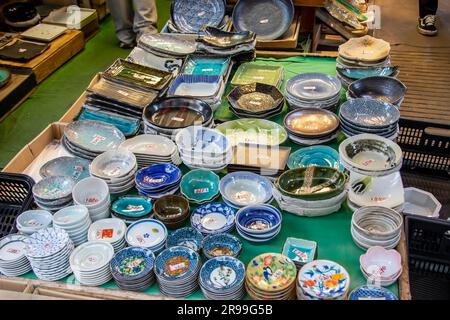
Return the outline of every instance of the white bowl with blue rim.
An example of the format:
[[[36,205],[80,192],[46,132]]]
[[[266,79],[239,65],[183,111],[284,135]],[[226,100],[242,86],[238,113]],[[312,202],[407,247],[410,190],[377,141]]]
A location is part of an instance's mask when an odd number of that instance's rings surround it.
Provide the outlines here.
[[[134,246],[147,248],[151,250],[155,253],[159,252],[164,248],[168,233],[167,229],[164,224],[157,220],[153,219],[143,219],[133,223],[127,228],[125,236],[127,244],[130,246]]]
[[[200,232],[205,235],[209,234],[220,233],[225,233],[230,231],[234,228],[235,224],[235,220],[236,210],[224,203],[217,202],[213,202],[202,205],[196,208],[193,212],[191,216],[191,225]]]
[[[197,230],[191,227],[185,227],[174,231],[167,237],[166,246],[168,248],[176,246],[184,246],[189,248],[197,252],[198,252],[202,249],[202,245],[203,235]]]
[[[233,235],[226,233],[221,233],[219,234],[212,234],[205,237],[202,242],[202,249],[204,254],[207,259],[211,259],[220,256],[225,256],[238,257],[241,251],[243,246],[242,242],[238,238]]]

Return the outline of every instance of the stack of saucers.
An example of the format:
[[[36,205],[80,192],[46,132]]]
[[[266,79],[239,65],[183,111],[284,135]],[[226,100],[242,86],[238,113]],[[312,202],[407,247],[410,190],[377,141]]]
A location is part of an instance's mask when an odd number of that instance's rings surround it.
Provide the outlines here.
[[[74,248],[74,245],[66,231],[58,228],[48,228],[40,230],[24,240],[26,245],[25,250],[26,257],[27,257],[36,276],[40,279],[50,281],[55,281],[64,278],[72,273],[72,271],[70,267],[69,258]]]
[[[341,131],[348,137],[365,133],[374,134],[393,140],[398,136],[399,131],[399,127],[398,123],[400,118],[400,111],[392,104],[372,99],[359,98],[346,101],[345,103],[341,105],[339,117],[341,124]]]
[[[208,169],[217,172],[226,168],[233,158],[233,149],[230,140],[223,134],[216,130],[202,127],[191,126],[180,131],[176,136],[175,141],[178,147],[182,161],[185,165],[191,169],[195,169],[199,168]]]
[[[266,242],[276,237],[281,230],[282,216],[280,211],[271,205],[263,204],[265,205],[250,205],[239,210],[236,215],[236,228],[240,236],[249,241],[254,242]]]
[[[191,225],[200,232],[204,235],[220,233],[225,233],[229,232],[233,230],[235,226],[235,219],[236,211],[231,207],[224,203],[214,202],[202,205],[196,208],[193,212],[191,216]]]
[[[376,76],[381,76],[395,78],[397,77],[399,73],[398,66],[388,66],[384,67],[336,67],[336,75],[338,79],[340,79],[344,87],[347,88],[355,81],[369,77]]]
[[[131,151],[123,150],[110,150],[100,155],[93,160],[90,166],[90,171],[92,176],[102,179],[107,183],[111,194],[119,194],[127,192],[135,186],[134,179],[138,167],[135,155]]]
[[[166,195],[171,195],[176,193],[179,189],[182,176],[181,170],[177,166],[167,163],[165,164],[155,164],[139,170],[136,174],[135,179],[136,187],[141,195],[154,199],[160,198]]]
[[[296,283],[297,300],[345,300],[349,291],[350,281],[350,276],[344,267],[334,262],[326,260],[315,260],[305,265],[300,269]]]
[[[376,285],[389,286],[396,282],[402,273],[402,262],[400,253],[393,249],[387,250],[382,247],[376,246],[374,247],[370,247],[366,253],[360,256],[360,268],[365,278]]]
[[[241,261],[233,257],[221,256],[208,260],[201,268],[199,276],[199,281],[200,287],[205,297],[211,300],[238,300],[242,299],[245,293],[245,266]]]
[[[130,248],[125,248],[115,254],[110,263],[110,269],[115,282],[120,289],[130,291],[135,291],[142,292],[149,288],[155,282],[154,268],[155,260],[155,256],[151,250],[139,247],[128,247]]]
[[[149,249],[156,255],[164,249],[166,242],[168,234],[167,228],[160,221],[152,219],[142,219],[132,224],[127,228],[125,236],[126,241],[129,247],[133,247],[131,246],[141,247]]]
[[[112,277],[109,265],[114,255],[114,250],[111,244],[100,241],[94,241],[82,244],[73,251],[70,257],[70,265],[75,277],[77,281],[84,285],[93,286],[99,286],[104,284],[111,280]]]
[[[119,219],[115,218],[109,218],[96,221],[90,227],[88,231],[88,241],[99,241],[106,242],[112,245],[115,253],[126,247],[126,243],[125,236],[127,228],[125,222]]]
[[[302,73],[288,80],[286,84],[286,99],[290,108],[292,109],[303,108],[335,109],[339,103],[342,86],[340,81],[335,77],[329,75],[318,73]]]
[[[94,177],[90,177],[82,180],[78,182],[75,186],[73,190],[73,197],[75,204],[79,205],[83,205],[87,207],[91,220],[94,221],[107,218],[110,216],[110,203],[111,205],[109,188],[106,182],[99,178]]]
[[[25,242],[24,242],[27,237],[22,235],[16,234],[12,234],[4,237],[0,240],[0,273],[7,276],[20,276],[27,273],[31,271],[31,267],[30,263],[25,255]]]
[[[117,218],[122,220],[128,225],[141,219],[146,219],[152,217],[152,213],[153,205],[150,199],[146,197],[142,196],[132,195],[127,195],[121,197],[117,199],[112,203],[111,210],[111,214],[113,218]]]
[[[74,187],[75,183],[70,177],[64,176],[55,176],[51,177],[45,178],[34,185],[32,190],[35,201],[38,206],[43,209],[51,212],[55,212],[63,208],[72,204],[72,191]]]
[[[295,281],[297,273],[296,267],[293,261],[286,256],[276,253],[264,253],[252,259],[247,266],[246,275],[246,286],[247,292],[252,299],[261,300],[290,300],[294,298],[295,294]]]
[[[17,217],[16,222],[16,226],[18,230],[21,234],[27,235],[31,235],[39,230],[51,227],[53,217],[51,213],[47,211],[43,210],[30,210],[22,213]]]
[[[159,288],[161,293],[167,296],[180,298],[189,296],[198,290],[198,278],[201,267],[201,260],[199,254],[193,250],[189,248],[181,246],[175,246],[162,251],[157,257],[155,263],[155,272]]]
[[[136,156],[138,167],[141,168],[147,167],[154,164],[161,163],[172,163],[176,165],[181,164],[177,148],[174,142],[170,139],[161,135],[143,134],[127,140],[122,143],[119,147],[119,149],[124,149],[132,152]]]
[[[352,237],[356,245],[365,250],[373,246],[380,246],[386,249],[392,249],[396,247],[400,240],[403,221],[402,215],[394,210],[383,207],[375,206],[366,206],[355,211],[352,217],[351,232]]]
[[[63,209],[57,212],[53,217],[53,225],[60,228],[65,230],[68,234],[70,238],[73,242],[76,247],[83,243],[88,241],[88,230],[92,222],[90,218],[88,209],[84,206],[80,205],[75,205]]]

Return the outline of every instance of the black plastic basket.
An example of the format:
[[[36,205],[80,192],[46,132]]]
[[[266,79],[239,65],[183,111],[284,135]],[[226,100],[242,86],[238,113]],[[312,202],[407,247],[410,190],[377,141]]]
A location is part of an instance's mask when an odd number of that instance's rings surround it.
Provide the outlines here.
[[[409,275],[412,299],[417,300],[450,300],[450,222],[442,220],[408,215],[405,219],[406,235],[408,254]]]
[[[400,133],[396,141],[400,146],[403,152],[403,167],[409,170],[421,170],[436,173],[444,173],[448,176],[450,169],[450,126],[443,124],[437,124],[414,120],[401,118],[399,123],[400,129]]]
[[[34,201],[32,192],[32,188],[35,183],[33,179],[26,175],[20,174],[0,173],[0,237],[17,232],[15,221],[18,215],[24,211],[28,210],[32,206]]]

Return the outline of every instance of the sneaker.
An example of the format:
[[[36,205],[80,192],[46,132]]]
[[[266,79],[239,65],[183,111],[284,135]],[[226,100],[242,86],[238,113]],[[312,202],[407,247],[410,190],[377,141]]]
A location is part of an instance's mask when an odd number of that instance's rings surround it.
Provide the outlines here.
[[[135,47],[135,43],[128,43],[120,42],[119,47],[123,49],[131,49]]]
[[[437,34],[437,29],[435,25],[436,21],[436,16],[434,15],[428,15],[423,18],[419,18],[418,28],[418,32],[423,35],[429,36],[433,36]]]

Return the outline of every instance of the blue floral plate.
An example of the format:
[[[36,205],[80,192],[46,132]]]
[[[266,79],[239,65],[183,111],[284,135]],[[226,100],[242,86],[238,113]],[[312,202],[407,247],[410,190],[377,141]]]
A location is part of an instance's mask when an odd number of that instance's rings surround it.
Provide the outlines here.
[[[290,155],[288,160],[287,165],[290,169],[294,169],[302,167],[306,167],[312,165],[330,167],[337,169],[342,172],[344,168],[340,161],[339,153],[331,147],[325,146],[313,146],[300,149]]]
[[[168,282],[178,282],[176,281],[184,282],[185,279],[195,275],[201,262],[198,253],[193,250],[186,247],[178,246],[171,247],[161,252],[156,259],[155,264],[155,273],[159,281]]]
[[[151,250],[143,248],[137,247],[129,247],[121,250],[115,254],[113,258],[110,262],[110,267],[111,271],[114,275],[114,278],[120,281],[126,281],[137,280],[146,276],[152,271],[154,266],[155,260],[155,255]]]
[[[191,225],[203,234],[225,233],[233,229],[235,225],[235,218],[236,210],[224,203],[214,202],[212,203],[204,204],[195,209],[191,216]]]
[[[225,0],[176,0],[172,2],[171,13],[171,17],[173,22],[178,29],[186,33],[196,33],[200,31],[203,26],[209,26],[218,27],[221,23],[225,15]]]
[[[219,292],[228,291],[231,289],[241,287],[245,279],[245,266],[241,261],[233,257],[221,256],[208,260],[202,267],[199,276],[199,280],[201,284],[202,288],[206,288],[211,291],[221,293]]]
[[[187,247],[197,252],[201,251],[203,237],[201,233],[195,229],[190,227],[186,227],[177,230],[170,234],[167,239],[166,246],[168,248],[176,246],[182,246]]]
[[[44,178],[55,176],[67,176],[72,178],[76,182],[90,176],[89,167],[91,161],[81,158],[76,157],[62,156],[49,161],[43,165],[40,169],[40,175]]]
[[[202,242],[202,246],[203,252],[208,259],[211,259],[220,256],[228,256],[237,257],[240,253],[242,249],[242,242],[236,237],[230,234],[224,233],[220,234],[211,234],[204,238]]]
[[[390,291],[382,287],[364,285],[354,289],[349,296],[349,300],[398,300],[398,298]]]
[[[126,195],[128,196],[123,196],[113,202],[111,209],[114,213],[118,214],[125,217],[135,218],[139,218],[147,215],[151,213],[153,207],[150,199],[140,196]]]
[[[182,175],[181,170],[176,166],[172,164],[156,164],[149,167],[139,170],[136,174],[135,180],[137,188],[147,191],[153,191],[166,188],[173,185],[178,183],[181,179]]]

